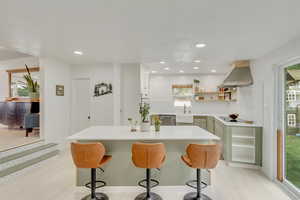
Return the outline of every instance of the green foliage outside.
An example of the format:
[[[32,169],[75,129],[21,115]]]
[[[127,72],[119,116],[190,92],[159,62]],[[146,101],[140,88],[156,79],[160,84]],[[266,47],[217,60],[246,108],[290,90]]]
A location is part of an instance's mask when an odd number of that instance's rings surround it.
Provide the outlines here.
[[[29,91],[28,87],[24,87],[22,88],[18,88],[17,91],[18,96],[23,97],[28,97],[29,95]]]
[[[289,135],[286,138],[286,178],[292,183],[299,188],[300,188],[300,137]]]

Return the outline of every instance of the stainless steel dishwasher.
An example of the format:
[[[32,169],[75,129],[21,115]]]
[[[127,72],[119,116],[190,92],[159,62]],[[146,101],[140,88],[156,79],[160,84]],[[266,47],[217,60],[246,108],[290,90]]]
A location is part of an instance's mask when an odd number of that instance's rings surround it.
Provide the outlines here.
[[[164,126],[175,126],[176,124],[176,115],[159,115],[159,117],[161,121],[161,125]]]

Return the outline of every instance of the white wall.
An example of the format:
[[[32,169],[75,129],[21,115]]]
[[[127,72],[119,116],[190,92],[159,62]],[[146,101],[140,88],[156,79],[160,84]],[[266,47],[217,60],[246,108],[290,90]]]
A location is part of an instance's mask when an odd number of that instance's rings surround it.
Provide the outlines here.
[[[276,169],[276,162],[276,124],[274,119],[275,111],[275,106],[278,107],[275,103],[276,101],[275,92],[278,88],[275,87],[275,79],[274,68],[278,68],[279,65],[292,59],[300,56],[300,38],[298,38],[277,49],[262,57],[254,61],[253,69],[253,73],[254,77],[256,83],[253,88],[255,94],[254,100],[255,108],[254,112],[258,119],[262,122],[264,130],[263,133],[263,171],[268,177],[273,178],[275,177]]]
[[[139,118],[138,111],[139,102],[140,98],[140,63],[130,63],[126,64],[118,63],[101,63],[103,64],[91,65],[81,65],[79,66],[75,65],[71,67],[71,79],[82,78],[89,78],[91,81],[91,85],[90,89],[92,95],[93,93],[95,84],[102,82],[112,83],[113,89],[113,95],[106,95],[98,97],[91,97],[91,125],[117,125],[127,123],[128,116],[137,119]]]
[[[44,58],[40,58],[41,78],[42,82],[41,83],[41,128],[45,138],[46,142],[65,143],[65,138],[69,135],[70,131],[70,85],[71,81],[70,76],[70,69],[69,65],[54,59]],[[56,96],[56,85],[64,85],[65,92],[64,96]]]
[[[114,103],[113,109],[114,121],[114,125],[120,125],[121,123],[121,64],[117,63],[115,63],[113,67],[114,74],[113,79],[114,79],[113,84],[113,105]]]
[[[122,109],[121,118],[121,123],[124,124],[128,124],[128,118],[132,118],[136,120],[140,120],[139,110],[139,106],[141,95],[141,91],[140,68],[140,64],[138,63],[133,63],[129,64],[122,64],[121,67],[121,111]]]
[[[172,86],[174,84],[192,84],[194,79],[200,80],[200,87],[208,91],[217,91],[217,86],[221,84],[225,78],[225,74],[205,75],[201,74],[195,75],[173,75],[151,74],[150,79],[150,86],[151,108],[151,112],[161,112],[159,113],[168,112],[175,112],[175,109],[173,105]],[[252,98],[252,87],[248,87],[244,88],[239,88],[237,96],[238,102],[192,102],[192,112],[196,113],[211,114],[227,114],[236,112],[241,114],[241,118],[244,118],[249,120],[253,120],[253,116],[250,108],[253,106],[250,99]],[[245,105],[244,101],[247,101],[247,104]]]
[[[146,97],[148,97],[149,93],[149,86],[150,76],[150,72],[149,67],[141,64],[140,66],[140,70],[141,86],[141,93]]]
[[[29,56],[31,57],[27,57],[16,59],[7,60],[3,61],[0,61],[0,101],[4,100],[6,96],[7,98],[9,93],[8,80],[8,74],[6,71],[6,70],[15,69],[25,68],[25,64],[26,64],[30,67],[38,67],[39,65],[39,61],[37,57],[35,57]]]
[[[114,105],[114,99],[112,94],[105,95],[97,97],[93,97],[94,93],[94,88],[95,84],[103,82],[105,83],[109,83],[113,84],[113,93],[115,88],[113,83],[114,73],[113,64],[99,64],[97,65],[85,65],[75,66],[77,65],[71,67],[71,78],[73,79],[82,78],[86,78],[90,79],[90,95],[91,93],[90,102],[90,112],[91,120],[90,125],[113,125],[114,119],[114,111],[113,113]]]

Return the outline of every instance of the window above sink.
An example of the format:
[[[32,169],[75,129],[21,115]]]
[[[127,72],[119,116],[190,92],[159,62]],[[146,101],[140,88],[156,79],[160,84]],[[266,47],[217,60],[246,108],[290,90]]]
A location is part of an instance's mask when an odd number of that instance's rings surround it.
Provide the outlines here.
[[[172,91],[173,97],[192,97],[193,95],[193,85],[191,84],[187,84],[189,85],[172,85]]]

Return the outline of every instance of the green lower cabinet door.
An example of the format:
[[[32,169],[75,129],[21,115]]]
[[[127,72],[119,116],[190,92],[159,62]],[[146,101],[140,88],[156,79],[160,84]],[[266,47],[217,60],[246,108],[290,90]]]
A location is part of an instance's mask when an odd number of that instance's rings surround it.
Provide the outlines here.
[[[205,116],[194,116],[194,124],[195,126],[199,126],[200,128],[207,129],[207,117]]]
[[[214,126],[214,117],[207,117],[207,130],[212,133],[215,133]]]
[[[225,148],[226,146],[226,142],[224,132],[225,127],[224,124],[217,120],[215,120],[214,127],[214,131],[215,135],[219,137],[220,139],[221,149],[222,147],[221,151],[222,157],[225,157],[226,151],[225,152],[226,148]]]

